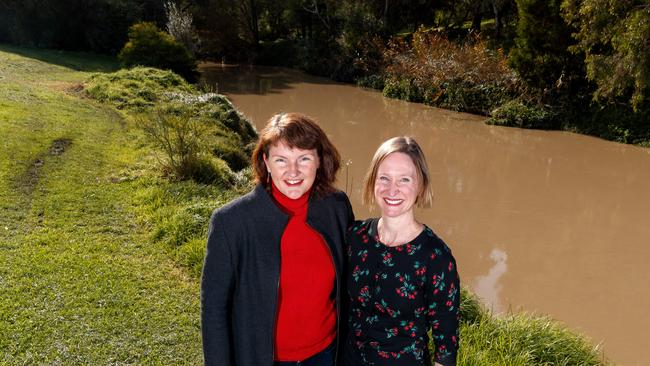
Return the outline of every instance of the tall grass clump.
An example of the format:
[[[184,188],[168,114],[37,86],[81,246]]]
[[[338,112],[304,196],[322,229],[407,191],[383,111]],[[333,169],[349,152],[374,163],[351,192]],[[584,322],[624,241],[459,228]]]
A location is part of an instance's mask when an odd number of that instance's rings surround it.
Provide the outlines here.
[[[445,36],[421,27],[409,39],[393,38],[382,52],[384,84],[383,93],[387,96],[462,111],[485,114],[514,96],[518,81],[515,73],[509,68],[502,50],[490,50],[484,41],[476,37],[462,44],[448,40]]]
[[[506,366],[553,365],[567,365],[599,366],[612,365],[609,361],[604,359],[598,346],[593,346],[584,336],[574,333],[560,323],[544,316],[536,316],[528,313],[495,315],[486,310],[475,296],[466,290],[462,291],[460,336],[461,342],[458,358],[458,365],[502,365]]]

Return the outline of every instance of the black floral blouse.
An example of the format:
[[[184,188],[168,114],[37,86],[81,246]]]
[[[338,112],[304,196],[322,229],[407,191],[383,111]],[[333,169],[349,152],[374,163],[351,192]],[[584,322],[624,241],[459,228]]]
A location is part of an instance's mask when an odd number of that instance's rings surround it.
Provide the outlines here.
[[[429,341],[427,333],[430,329],[435,347],[434,361],[446,366],[455,365],[459,338],[458,333],[460,290],[455,260],[446,244],[427,227],[411,242],[392,248],[379,242],[377,231],[378,218],[355,222],[349,230],[347,251],[349,262],[347,288],[350,302],[349,335],[346,346],[346,352],[355,354],[356,364],[370,365],[413,366],[431,364],[428,346]]]

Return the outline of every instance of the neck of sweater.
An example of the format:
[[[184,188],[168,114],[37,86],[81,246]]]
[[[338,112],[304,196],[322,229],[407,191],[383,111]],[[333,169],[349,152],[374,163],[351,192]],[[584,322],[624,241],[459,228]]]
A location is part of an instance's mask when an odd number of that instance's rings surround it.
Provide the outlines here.
[[[306,214],[308,206],[309,197],[310,195],[311,189],[304,193],[303,195],[296,199],[292,199],[283,194],[271,181],[271,188],[272,196],[275,202],[283,211],[291,216],[302,215]]]

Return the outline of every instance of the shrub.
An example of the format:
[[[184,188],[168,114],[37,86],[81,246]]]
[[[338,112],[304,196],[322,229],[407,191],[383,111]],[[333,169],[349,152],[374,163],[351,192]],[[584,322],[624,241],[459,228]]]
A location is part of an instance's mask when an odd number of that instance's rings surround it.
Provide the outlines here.
[[[358,86],[370,88],[374,89],[383,90],[385,86],[385,82],[382,75],[378,74],[374,74],[366,76],[357,79],[356,82]]]
[[[485,114],[514,95],[519,82],[514,72],[508,67],[506,59],[501,50],[493,51],[488,49],[485,43],[477,37],[464,44],[458,44],[447,39],[439,33],[420,28],[413,34],[411,39],[393,38],[382,52],[384,66],[385,84],[383,89],[384,95],[416,102],[424,102],[428,104],[463,111]]]
[[[147,117],[139,119],[140,125],[153,142],[164,152],[164,158],[162,164],[170,174],[181,180],[192,179],[204,183],[230,184],[234,181],[228,165],[221,161],[206,155],[204,152],[208,150],[206,139],[209,129],[205,122],[191,110],[181,105],[169,105],[157,108]]]
[[[620,104],[604,104],[593,102],[585,109],[576,107],[572,110],[577,110],[579,114],[573,121],[572,127],[581,132],[601,137],[606,139],[623,143],[643,144],[650,142],[650,108],[641,106],[635,112],[630,105]]]
[[[140,65],[141,66],[150,66],[167,70],[171,70],[187,79],[191,81],[195,80],[197,75],[195,61],[187,49],[180,43],[168,34],[159,30],[154,23],[147,22],[137,23],[130,27],[128,34],[129,40],[120,52],[118,56],[123,65],[127,67]]]
[[[398,79],[392,78],[386,81],[382,92],[385,96],[404,100],[412,102],[423,102],[424,98],[423,91],[413,79]]]
[[[201,95],[191,95],[180,93],[168,93],[167,98],[172,101],[181,103],[191,108],[206,121],[211,132],[206,138],[209,148],[214,155],[224,160],[233,171],[238,171],[248,166],[254,143],[258,136],[252,124],[245,119],[224,96],[213,93],[209,93]]]
[[[511,100],[492,111],[490,119],[485,123],[495,125],[526,128],[545,129],[550,129],[559,127],[556,122],[554,114],[545,108],[537,106],[529,106],[518,100]]]

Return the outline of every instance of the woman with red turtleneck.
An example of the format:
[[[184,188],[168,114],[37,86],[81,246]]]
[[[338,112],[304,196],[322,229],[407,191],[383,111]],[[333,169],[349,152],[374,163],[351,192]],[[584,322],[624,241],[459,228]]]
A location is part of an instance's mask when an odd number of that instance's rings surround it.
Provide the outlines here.
[[[334,299],[330,296],[334,292],[335,272],[331,254],[322,236],[306,223],[308,203],[310,190],[295,199],[288,197],[272,183],[272,195],[277,205],[290,217],[282,236],[280,253],[281,263],[279,293],[279,305],[275,333],[276,337],[275,354],[277,360],[305,360],[321,351],[333,342],[336,336],[336,311]],[[277,153],[277,149],[271,148],[271,154]]]
[[[307,116],[291,113],[273,116],[262,132],[253,155],[254,170],[258,184],[252,192],[216,210],[211,219],[201,287],[203,348],[205,365],[243,366],[333,366],[337,356],[337,335],[340,322],[340,301],[344,235],[353,218],[350,204],[345,194],[334,189],[333,185],[340,162],[339,154],[318,125]]]

